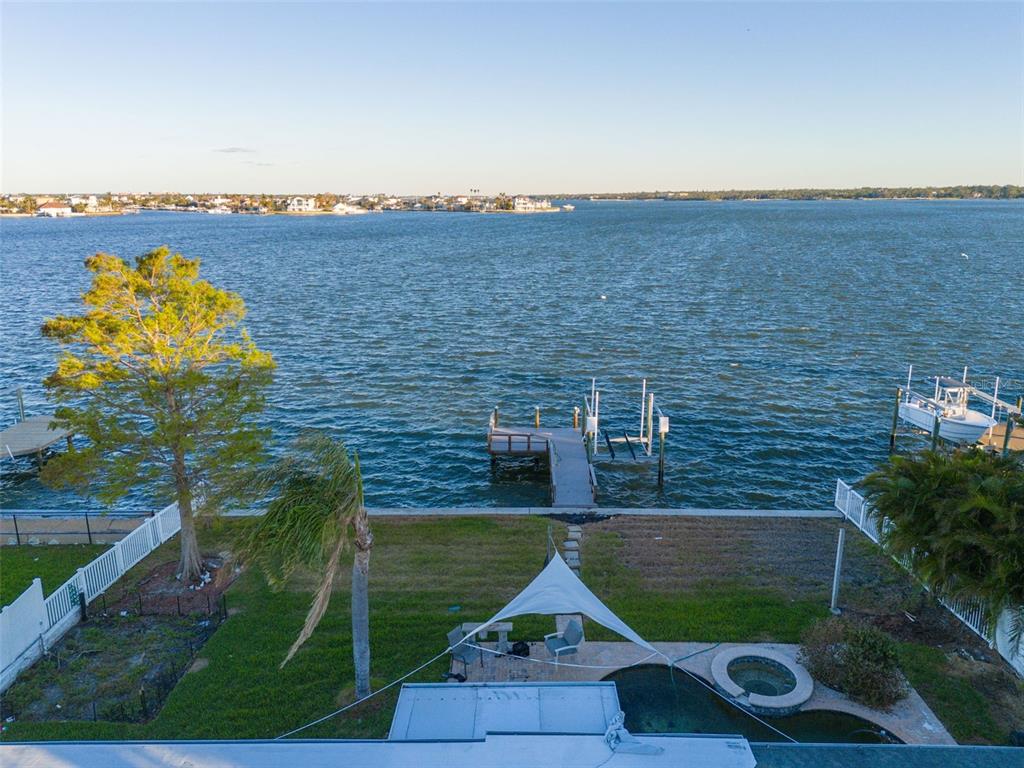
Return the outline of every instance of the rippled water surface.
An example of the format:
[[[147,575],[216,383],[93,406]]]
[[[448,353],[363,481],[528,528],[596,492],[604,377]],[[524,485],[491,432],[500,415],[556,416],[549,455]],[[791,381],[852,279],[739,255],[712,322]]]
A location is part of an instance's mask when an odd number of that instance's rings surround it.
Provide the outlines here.
[[[567,424],[595,375],[602,388],[602,427],[636,430],[640,377],[646,376],[671,421],[665,490],[658,493],[653,466],[602,462],[598,472],[602,506],[827,507],[836,477],[856,478],[885,456],[894,390],[912,361],[920,373],[955,373],[968,364],[979,383],[1001,373],[1008,397],[1024,392],[1024,299],[1019,278],[1024,261],[1024,204],[998,201],[879,202],[646,203],[580,203],[574,213],[524,216],[400,212],[358,217],[259,217],[158,213],[113,218],[4,220],[2,226],[3,384],[24,384],[29,413],[46,412],[40,380],[54,364],[56,348],[38,335],[43,318],[75,309],[88,280],[81,260],[99,249],[130,258],[161,243],[201,260],[204,277],[242,294],[249,308],[248,325],[258,344],[275,354],[279,367],[268,413],[276,450],[305,425],[334,429],[361,452],[370,505],[544,505],[548,490],[543,474],[526,467],[492,474],[484,444],[488,412],[498,404],[506,422],[528,422],[539,405],[546,424]],[[3,483],[3,506],[45,508],[92,505],[86,500],[49,490],[7,467]],[[142,489],[122,503],[126,506],[155,503]],[[2,396],[4,423],[15,415],[13,397]]]

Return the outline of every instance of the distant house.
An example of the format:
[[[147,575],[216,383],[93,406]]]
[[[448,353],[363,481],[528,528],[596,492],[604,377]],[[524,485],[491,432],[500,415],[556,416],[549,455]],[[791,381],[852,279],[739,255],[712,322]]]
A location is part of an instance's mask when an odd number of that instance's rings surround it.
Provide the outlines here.
[[[344,202],[340,202],[331,208],[333,213],[341,215],[356,215],[368,213],[367,209],[349,204]]]
[[[293,197],[288,200],[286,210],[289,212],[309,212],[317,210],[316,198]]]
[[[72,207],[81,205],[87,210],[96,210],[98,207],[98,201],[96,195],[75,195],[70,197],[69,203]]]
[[[551,205],[550,200],[545,199],[541,200],[535,200],[529,197],[523,196],[516,196],[513,201],[513,210],[522,212],[551,209]]]
[[[51,217],[69,217],[72,213],[72,209],[70,204],[65,202],[50,201],[39,205],[36,212],[36,216]]]

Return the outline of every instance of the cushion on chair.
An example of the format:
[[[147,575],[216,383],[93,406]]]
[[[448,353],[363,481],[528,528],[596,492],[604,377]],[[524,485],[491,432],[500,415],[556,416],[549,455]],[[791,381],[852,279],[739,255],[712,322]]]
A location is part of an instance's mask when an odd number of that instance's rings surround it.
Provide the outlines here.
[[[558,636],[545,639],[545,645],[550,653],[555,654],[556,650],[567,646],[568,644],[560,637],[556,637]]]
[[[447,635],[448,644],[450,648],[454,648],[457,644],[461,642],[464,636],[460,626],[458,626],[450,631]]]
[[[565,631],[561,634],[567,645],[578,645],[583,639],[583,630],[575,620],[570,620],[567,625]]]

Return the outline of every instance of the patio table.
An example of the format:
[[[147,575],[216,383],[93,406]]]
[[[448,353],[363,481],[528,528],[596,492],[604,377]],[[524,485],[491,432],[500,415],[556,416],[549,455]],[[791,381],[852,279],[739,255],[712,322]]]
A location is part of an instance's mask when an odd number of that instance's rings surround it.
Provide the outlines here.
[[[485,640],[488,633],[491,631],[497,632],[498,638],[496,650],[500,653],[505,654],[510,650],[510,645],[508,637],[513,628],[513,622],[498,622],[489,625],[487,629],[477,635],[478,639]],[[467,635],[475,631],[483,623],[477,622],[467,622],[462,624],[462,632]]]

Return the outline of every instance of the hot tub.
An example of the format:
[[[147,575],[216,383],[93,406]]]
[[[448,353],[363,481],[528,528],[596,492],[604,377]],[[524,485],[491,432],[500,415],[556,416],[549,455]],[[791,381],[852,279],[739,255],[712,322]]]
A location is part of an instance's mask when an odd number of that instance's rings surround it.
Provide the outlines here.
[[[716,688],[756,714],[779,716],[795,713],[813,694],[813,681],[806,669],[789,657],[776,651],[755,646],[737,646],[720,651],[712,661],[711,674]]]

